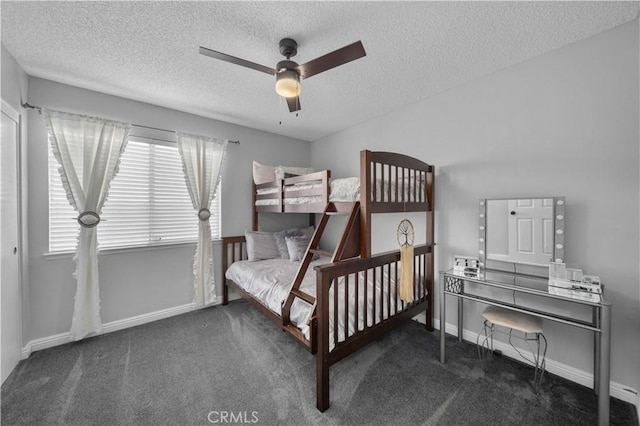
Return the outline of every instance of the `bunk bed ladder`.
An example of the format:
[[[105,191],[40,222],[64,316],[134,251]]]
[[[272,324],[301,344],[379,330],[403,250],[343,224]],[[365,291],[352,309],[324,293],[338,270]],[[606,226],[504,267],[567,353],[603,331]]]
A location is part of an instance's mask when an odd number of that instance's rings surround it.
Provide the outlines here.
[[[302,342],[306,340],[301,331],[290,322],[290,310],[294,300],[298,298],[313,306],[313,311],[311,318],[315,318],[315,308],[316,304],[315,295],[311,295],[300,290],[300,286],[312,260],[315,255],[331,257],[331,263],[360,255],[360,203],[337,203],[329,202],[326,207],[319,222],[299,267],[288,296],[282,307],[282,319],[283,329]],[[346,221],[340,241],[333,252],[326,251],[319,249],[320,241],[330,217],[336,215],[349,215]],[[310,349],[312,353],[316,353],[315,343],[316,339],[312,338]]]

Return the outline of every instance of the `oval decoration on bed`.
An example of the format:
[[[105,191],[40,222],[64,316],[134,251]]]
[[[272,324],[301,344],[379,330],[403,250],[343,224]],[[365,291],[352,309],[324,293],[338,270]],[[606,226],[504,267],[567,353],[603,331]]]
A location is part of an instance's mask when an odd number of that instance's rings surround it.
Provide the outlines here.
[[[414,298],[413,291],[414,269],[414,252],[413,247],[415,234],[413,225],[409,219],[403,219],[399,224],[397,228],[397,240],[400,247],[400,265],[401,269],[400,292],[400,296],[401,300],[407,303],[413,302]]]

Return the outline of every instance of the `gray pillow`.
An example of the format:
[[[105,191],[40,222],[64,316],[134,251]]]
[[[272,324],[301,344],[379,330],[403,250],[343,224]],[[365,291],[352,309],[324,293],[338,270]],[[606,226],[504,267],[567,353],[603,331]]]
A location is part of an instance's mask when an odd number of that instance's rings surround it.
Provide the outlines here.
[[[286,237],[303,236],[313,237],[314,229],[313,225],[305,228],[293,228],[274,233],[274,237],[276,245],[280,254],[280,258],[286,259],[290,259],[290,257],[286,241],[285,242]]]
[[[312,238],[311,236],[295,236],[291,237],[285,237],[285,239],[289,255],[289,260],[293,262],[294,261],[299,261],[303,259],[308,246]],[[313,255],[312,261],[320,257],[316,254]]]
[[[273,233],[269,232],[249,231],[245,231],[246,246],[248,258],[249,261],[255,261],[279,258],[281,257]]]

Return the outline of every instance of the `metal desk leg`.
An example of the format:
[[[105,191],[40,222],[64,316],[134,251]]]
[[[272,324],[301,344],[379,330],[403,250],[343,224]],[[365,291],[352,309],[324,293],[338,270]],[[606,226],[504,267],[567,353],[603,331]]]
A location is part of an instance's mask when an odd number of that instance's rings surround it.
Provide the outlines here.
[[[597,396],[599,394],[600,374],[600,342],[601,332],[594,332],[594,365],[593,369],[594,373],[594,379],[593,386],[594,392]],[[596,327],[596,328],[600,329],[601,325],[601,308],[594,308],[593,317],[593,321]]]
[[[440,296],[439,300],[440,314],[440,362],[445,364],[445,338],[446,332],[445,301],[445,292],[444,288],[445,286],[444,277],[441,273],[440,278]]]
[[[458,336],[459,342],[463,342],[463,298],[458,297]]]
[[[599,374],[600,378],[599,383],[598,404],[599,426],[609,425],[610,409],[610,400],[609,396],[610,380],[610,354],[611,332],[611,304],[604,302],[601,308],[601,323],[600,342],[600,359]]]

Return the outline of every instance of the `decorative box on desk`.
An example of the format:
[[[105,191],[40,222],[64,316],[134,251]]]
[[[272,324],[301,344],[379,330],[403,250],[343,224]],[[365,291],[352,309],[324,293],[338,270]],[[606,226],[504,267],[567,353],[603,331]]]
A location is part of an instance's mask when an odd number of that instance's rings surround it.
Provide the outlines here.
[[[467,276],[478,276],[480,271],[478,258],[475,258],[466,256],[454,255],[454,265],[453,269],[454,273],[458,273]]]
[[[579,282],[559,279],[550,279],[548,288],[549,293],[566,297],[588,301],[591,301],[597,303],[601,300],[603,291],[602,285],[598,282],[598,284],[590,284],[583,281]]]
[[[567,268],[565,264],[560,262],[551,262],[549,268],[549,292],[553,294],[590,301],[597,302],[601,300],[603,291],[603,287],[598,276],[588,275],[583,275],[582,270],[571,268]]]

